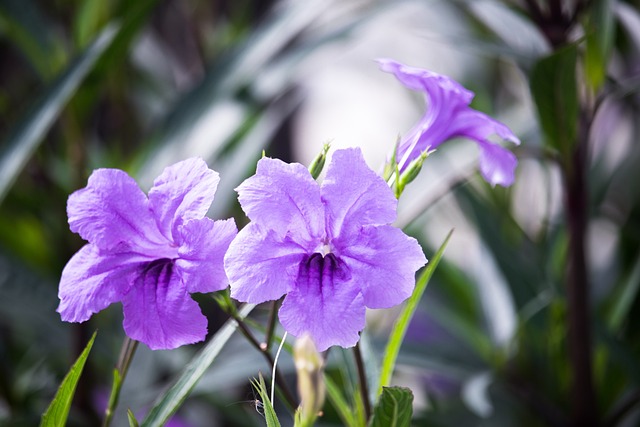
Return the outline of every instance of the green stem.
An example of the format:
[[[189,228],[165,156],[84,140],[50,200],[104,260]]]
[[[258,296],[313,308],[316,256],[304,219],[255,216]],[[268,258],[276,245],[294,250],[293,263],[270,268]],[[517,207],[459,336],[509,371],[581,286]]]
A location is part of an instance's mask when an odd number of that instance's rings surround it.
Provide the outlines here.
[[[365,419],[368,421],[371,415],[371,408],[369,398],[368,386],[367,382],[365,369],[360,347],[358,342],[354,348],[354,353],[357,369],[359,380],[359,388],[363,405],[365,412]]]
[[[102,425],[103,427],[107,427],[109,426],[118,403],[120,392],[132,360],[138,345],[138,341],[133,340],[126,336],[122,345],[118,362],[114,371],[114,380],[108,405],[105,411],[105,416]]]

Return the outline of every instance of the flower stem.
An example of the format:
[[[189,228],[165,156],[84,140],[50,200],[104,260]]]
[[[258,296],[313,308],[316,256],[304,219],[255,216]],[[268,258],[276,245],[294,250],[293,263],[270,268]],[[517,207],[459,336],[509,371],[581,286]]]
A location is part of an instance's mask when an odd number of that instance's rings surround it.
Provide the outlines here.
[[[565,165],[566,210],[569,238],[568,265],[567,274],[569,356],[573,370],[572,392],[573,396],[573,421],[575,426],[594,426],[598,424],[596,398],[593,380],[592,365],[591,323],[589,297],[590,289],[585,257],[586,233],[588,206],[588,193],[586,176],[588,129],[589,119],[583,112],[578,144],[570,165]]]
[[[107,427],[109,426],[118,403],[120,392],[132,360],[138,345],[138,341],[133,340],[126,336],[122,345],[118,362],[114,371],[114,380],[108,405],[105,411],[105,416],[102,425],[103,427]]]
[[[364,364],[362,356],[358,342],[354,348],[354,353],[357,369],[359,380],[359,388],[364,409],[365,413],[365,419],[368,421],[371,415],[371,408],[369,398],[368,386],[366,376]]]
[[[267,326],[264,345],[267,351],[269,351],[271,346],[275,329],[275,325],[277,316],[278,306],[278,300],[273,301],[270,312],[269,320]]]

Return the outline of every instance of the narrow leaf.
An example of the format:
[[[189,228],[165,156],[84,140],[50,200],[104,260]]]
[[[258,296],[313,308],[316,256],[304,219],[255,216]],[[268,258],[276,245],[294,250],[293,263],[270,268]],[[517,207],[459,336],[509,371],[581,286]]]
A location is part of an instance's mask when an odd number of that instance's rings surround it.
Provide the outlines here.
[[[112,24],[107,26],[89,47],[85,51],[47,90],[17,127],[11,131],[8,138],[2,145],[3,149],[0,153],[0,203],[21,171],[68,101],[112,41],[119,29],[119,25]]]
[[[358,425],[354,412],[347,402],[340,389],[329,376],[325,375],[325,382],[328,398],[340,417],[343,423],[348,427],[358,427]]]
[[[438,250],[420,276],[417,282],[413,293],[406,304],[395,323],[385,350],[381,371],[379,385],[378,394],[382,392],[383,387],[389,385],[403,339],[405,335],[411,319],[413,316],[420,300],[442,256],[446,246],[454,230],[451,230]]]
[[[259,375],[259,380],[252,380],[252,385],[258,392],[261,398],[264,411],[265,419],[268,427],[280,427],[280,424],[272,404],[270,400],[268,391],[263,377],[261,373]]]
[[[557,150],[565,157],[569,155],[575,141],[576,137],[579,108],[578,92],[576,80],[577,48],[574,44],[553,53],[537,62],[532,69],[530,81],[532,94],[537,108],[540,122],[547,145]]]
[[[619,333],[620,329],[628,318],[634,302],[637,298],[638,294],[640,291],[640,259],[638,257],[629,276],[622,284],[622,288],[620,292],[614,294],[612,307],[607,320],[610,328],[614,333]]]
[[[90,352],[96,336],[95,331],[87,345],[70,370],[62,382],[53,400],[41,419],[41,427],[60,427],[65,425],[78,381],[82,372],[87,358]]]
[[[127,415],[130,427],[139,427],[139,424],[135,416],[131,410],[132,409],[128,409],[127,411]]]
[[[402,387],[384,387],[379,401],[375,408],[369,427],[409,427],[411,422],[413,395],[410,389]]]
[[[237,328],[237,324],[233,319],[229,319],[212,338],[209,342],[191,361],[185,368],[180,376],[177,380],[159,399],[147,415],[142,424],[143,427],[156,426],[163,426],[182,404],[196,384],[216,358],[226,343],[231,337]],[[250,304],[246,304],[239,311],[239,315],[242,319],[249,314],[256,305]]]
[[[614,38],[615,24],[613,6],[613,0],[595,0],[592,4],[588,19],[587,25],[585,63],[585,72],[587,80],[593,89],[597,89],[604,81],[609,57],[613,43]]]

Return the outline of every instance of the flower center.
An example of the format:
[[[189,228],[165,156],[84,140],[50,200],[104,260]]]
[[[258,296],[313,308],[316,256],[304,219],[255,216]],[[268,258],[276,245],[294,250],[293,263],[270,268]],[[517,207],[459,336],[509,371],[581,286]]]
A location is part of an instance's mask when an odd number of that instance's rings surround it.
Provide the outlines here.
[[[316,248],[315,247],[314,254],[310,256],[317,254],[321,255],[324,259],[327,255],[333,254],[336,255],[333,246],[329,240],[328,239],[320,242]]]

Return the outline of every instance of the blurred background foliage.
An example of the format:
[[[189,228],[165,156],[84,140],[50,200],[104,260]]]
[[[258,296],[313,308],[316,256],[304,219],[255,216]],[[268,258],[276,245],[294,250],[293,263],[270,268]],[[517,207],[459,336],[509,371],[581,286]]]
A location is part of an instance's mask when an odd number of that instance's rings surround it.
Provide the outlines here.
[[[241,226],[245,222],[231,190],[252,173],[261,152],[290,161],[308,162],[329,138],[336,146],[361,145],[372,168],[381,164],[399,133],[405,132],[422,111],[422,102],[379,71],[371,60],[382,55],[451,75],[477,94],[473,106],[504,121],[522,138],[516,184],[508,189],[488,187],[475,172],[475,148],[464,140],[448,144],[428,159],[425,169],[401,199],[398,223],[419,239],[429,258],[451,228],[457,229],[416,315],[402,349],[394,383],[410,386],[415,394],[414,424],[427,426],[512,425],[640,425],[640,201],[640,115],[640,14],[637,0],[391,1],[119,0],[0,0],[0,425],[35,426],[64,375],[95,329],[100,330],[76,395],[69,425],[96,425],[104,408],[122,335],[120,308],[108,308],[85,324],[62,324],[57,313],[57,284],[63,266],[84,243],[67,229],[65,207],[68,194],[85,185],[91,170],[102,166],[124,168],[146,188],[166,165],[199,154],[223,177],[210,216],[217,218],[234,215]],[[173,420],[178,425],[263,425],[247,380],[269,366],[239,338],[231,341]],[[198,345],[169,352],[138,351],[114,423],[125,426],[127,406],[140,417],[196,351]],[[375,369],[394,311],[371,313],[363,347],[369,366]],[[571,294],[572,236],[584,236],[586,279]],[[331,352],[329,370],[344,380],[354,374],[348,357],[338,350]],[[202,309],[209,317],[211,334],[226,319],[209,296],[199,296]],[[322,425],[340,425],[336,412],[327,403]],[[577,330],[588,334],[584,352],[570,337]],[[285,356],[278,367],[294,382],[292,362]],[[585,312],[572,323],[575,296]],[[583,193],[577,214],[566,201]],[[586,363],[592,378],[585,378],[576,364]]]

